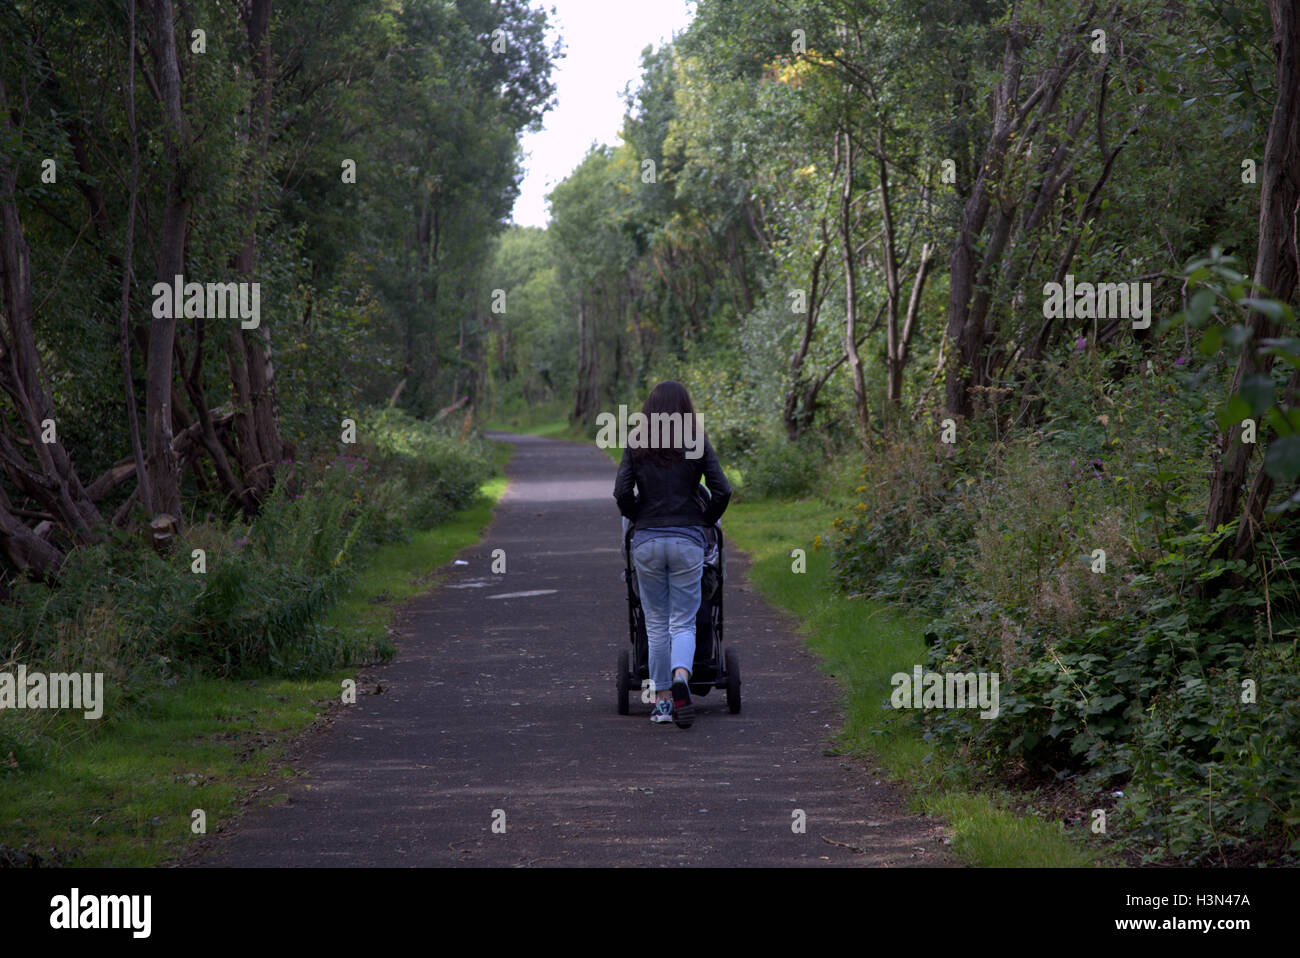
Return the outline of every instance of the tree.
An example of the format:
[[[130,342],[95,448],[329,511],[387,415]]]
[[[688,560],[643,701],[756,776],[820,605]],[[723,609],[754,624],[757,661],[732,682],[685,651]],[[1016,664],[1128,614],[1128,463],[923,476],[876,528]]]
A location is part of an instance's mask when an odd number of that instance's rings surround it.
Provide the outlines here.
[[[1297,288],[1296,233],[1295,211],[1300,203],[1300,114],[1295,107],[1300,100],[1300,19],[1293,4],[1284,0],[1269,0],[1268,7],[1272,28],[1271,44],[1276,62],[1276,94],[1263,156],[1258,243],[1253,277],[1254,295],[1293,303]],[[1274,487],[1274,479],[1267,469],[1258,469],[1243,503],[1241,497],[1255,445],[1234,441],[1231,430],[1219,436],[1219,459],[1212,478],[1206,522],[1211,531],[1239,517],[1240,521],[1233,544],[1222,547],[1238,559],[1252,556],[1266,505]],[[1269,376],[1274,362],[1274,353],[1243,347],[1232,375],[1229,392],[1235,395],[1251,376]],[[1254,343],[1276,338],[1281,331],[1277,315],[1258,308],[1251,312],[1247,325]],[[1293,391],[1300,387],[1300,373],[1293,371],[1288,388]]]
[[[164,156],[168,175],[157,258],[157,281],[170,286],[185,270],[185,241],[192,199],[188,192],[183,154],[189,146],[182,101],[181,82],[174,32],[174,11],[170,0],[153,0],[152,48],[157,78],[155,92],[164,113]],[[147,505],[155,520],[178,530],[182,518],[179,472],[172,425],[173,359],[177,319],[170,310],[155,310],[150,324],[147,359],[146,428],[148,487],[152,498]]]

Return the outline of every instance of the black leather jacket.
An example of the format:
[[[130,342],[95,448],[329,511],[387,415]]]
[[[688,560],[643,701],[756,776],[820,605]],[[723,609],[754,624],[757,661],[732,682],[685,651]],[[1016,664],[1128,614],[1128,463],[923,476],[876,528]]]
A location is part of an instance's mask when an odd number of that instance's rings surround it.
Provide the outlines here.
[[[687,458],[666,467],[633,457],[630,449],[625,447],[615,482],[614,495],[620,512],[633,522],[635,529],[675,526],[713,525],[726,509],[732,490],[721,469],[717,456],[706,438],[702,457],[692,459]],[[706,507],[695,493],[702,476],[711,495]]]

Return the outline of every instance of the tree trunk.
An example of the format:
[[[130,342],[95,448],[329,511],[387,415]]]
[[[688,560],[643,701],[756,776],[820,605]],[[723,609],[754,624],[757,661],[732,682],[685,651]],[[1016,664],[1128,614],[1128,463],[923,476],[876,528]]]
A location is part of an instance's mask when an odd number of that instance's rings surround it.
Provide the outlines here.
[[[185,139],[185,125],[181,102],[180,76],[174,32],[174,14],[171,0],[154,0],[153,48],[165,121],[164,159],[168,177],[158,256],[158,281],[172,284],[176,275],[183,275],[186,233],[191,201],[186,194],[181,154]],[[146,428],[148,455],[146,466],[151,499],[147,506],[155,516],[169,515],[178,528],[181,518],[178,460],[173,450],[172,412],[171,407],[174,344],[177,318],[154,315],[151,320],[146,372]]]
[[[887,355],[889,400],[892,408],[896,409],[901,401],[903,375],[909,356],[910,347],[925,285],[933,264],[933,246],[927,242],[922,245],[920,262],[914,275],[911,292],[901,331],[897,331],[897,315],[891,317],[890,343]],[[896,295],[892,302],[899,302]]]
[[[851,202],[852,198],[853,160],[851,136],[846,128],[844,132],[845,156],[845,177],[841,200],[841,222],[840,226],[845,275],[846,316],[845,321],[845,349],[852,378],[856,416],[864,445],[869,441],[869,420],[864,373],[856,342],[856,276],[852,238]]]
[[[574,405],[570,418],[574,422],[585,421],[589,407],[589,387],[590,371],[589,350],[584,299],[580,295],[577,312],[578,334],[578,359]]]
[[[263,501],[270,491],[276,467],[283,456],[283,446],[279,430],[269,325],[263,321],[253,330],[238,328],[231,330],[229,364],[237,399],[236,433],[239,440],[239,458],[243,480],[258,502]],[[260,205],[260,175],[257,171],[265,162],[269,136],[272,83],[271,47],[268,32],[272,0],[250,0],[245,18],[255,89],[249,108],[250,124],[249,140],[252,190],[243,210],[250,226],[236,260],[236,270],[245,282],[254,282],[257,257],[256,215]]]
[[[900,337],[899,322],[901,286],[896,250],[896,240],[887,164],[885,156],[884,126],[877,129],[877,158],[882,220],[882,244],[886,301],[886,346],[887,404],[891,409],[897,406],[901,391],[901,366],[898,362],[901,352],[899,342]]]
[[[951,416],[968,417],[973,409],[972,391],[989,384],[988,315],[995,289],[1007,281],[1002,264],[1004,254],[1037,231],[1048,202],[1062,188],[1070,170],[1057,174],[1067,155],[1066,144],[1054,150],[1040,142],[1038,146],[1046,151],[1044,178],[1030,209],[1013,234],[1018,199],[994,204],[993,185],[1002,181],[1014,135],[1017,158],[1023,159],[1039,133],[1047,133],[1064,87],[1087,47],[1076,44],[1063,60],[1046,67],[1033,91],[1021,101],[1020,90],[1026,38],[1016,11],[1013,7],[1004,48],[1001,79],[994,92],[994,110],[991,131],[972,190],[964,206],[950,261],[950,294],[946,335],[958,353],[945,382],[945,408]]]
[[[258,502],[251,488],[235,474],[226,451],[215,428],[203,382],[205,328],[207,319],[199,317],[194,320],[195,350],[187,373],[184,353],[178,342],[176,357],[187,392],[196,412],[199,429],[198,441],[211,457],[217,478],[224,492],[240,506],[246,518],[251,519],[257,514]],[[236,413],[233,418],[235,428],[248,419]],[[177,426],[183,430],[194,424],[178,418]],[[184,409],[174,394],[173,411]],[[241,448],[237,443],[236,452]]]
[[[126,112],[130,142],[131,164],[126,229],[124,243],[121,306],[119,317],[119,338],[125,403],[132,454],[136,467],[137,480],[140,485],[142,501],[149,503],[152,499],[140,436],[132,364],[130,321],[134,233],[138,192],[139,158],[134,87],[136,43],[136,0],[128,0],[128,45],[126,99]]]
[[[995,92],[994,116],[989,140],[971,193],[964,206],[950,261],[950,294],[946,335],[952,342],[957,359],[947,377],[945,385],[945,407],[949,415],[967,417],[972,412],[971,387],[983,384],[981,361],[984,335],[982,322],[971,314],[971,303],[975,290],[975,277],[982,261],[975,248],[977,239],[983,232],[991,207],[989,181],[1000,176],[1011,131],[1011,114],[1018,91],[1023,42],[1018,23],[1013,14],[1005,44],[1001,80]]]
[[[1300,199],[1300,114],[1295,107],[1300,98],[1300,19],[1291,0],[1269,0],[1268,5],[1273,27],[1272,45],[1276,58],[1276,96],[1263,157],[1257,256],[1254,274],[1255,294],[1289,302],[1294,298],[1297,282],[1295,213]],[[1220,461],[1212,479],[1206,525],[1211,531],[1240,515],[1241,520],[1234,543],[1224,547],[1238,558],[1248,558],[1253,552],[1265,506],[1274,483],[1262,469],[1257,473],[1243,509],[1237,509],[1255,446],[1233,441],[1233,430],[1219,437]],[[1253,311],[1248,322],[1255,335],[1242,350],[1228,391],[1235,394],[1247,376],[1269,373],[1274,357],[1255,353],[1254,344],[1279,334],[1278,326],[1261,313]]]
[[[0,305],[4,306],[0,324],[0,386],[10,397],[27,442],[39,464],[39,472],[29,466],[26,453],[8,436],[0,433],[0,462],[17,485],[41,504],[78,543],[95,540],[103,520],[81,483],[60,440],[52,396],[36,342],[31,291],[31,263],[15,196],[17,174],[8,155],[0,155]],[[6,525],[6,538],[17,536],[13,548],[29,562],[45,569],[53,559],[48,551]],[[0,109],[4,132],[18,138],[3,82],[0,78]],[[54,425],[56,441],[45,442],[46,422]]]
[[[56,571],[64,557],[60,551],[43,539],[11,512],[12,506],[2,488],[0,488],[0,551],[16,569],[41,575],[48,575]]]
[[[782,416],[789,442],[797,441],[806,425],[811,411],[807,403],[808,385],[805,380],[803,367],[810,350],[819,312],[821,291],[820,286],[822,267],[831,245],[825,216],[821,220],[821,242],[810,269],[810,279],[803,325],[800,341],[791,360]]]

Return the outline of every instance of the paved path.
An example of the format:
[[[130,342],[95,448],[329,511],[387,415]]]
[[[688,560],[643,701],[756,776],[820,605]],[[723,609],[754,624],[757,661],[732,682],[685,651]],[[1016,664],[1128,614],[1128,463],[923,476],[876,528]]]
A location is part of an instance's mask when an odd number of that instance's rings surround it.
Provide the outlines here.
[[[250,809],[229,834],[211,836],[201,864],[246,866],[627,865],[951,865],[938,822],[908,813],[898,792],[852,758],[826,756],[827,737],[839,723],[836,689],[798,639],[791,620],[770,609],[746,584],[744,557],[728,549],[725,637],[740,653],[744,708],[729,715],[721,690],[697,699],[697,718],[690,730],[649,724],[648,707],[634,700],[629,717],[615,713],[614,673],[617,653],[628,645],[626,598],[620,578],[619,517],[611,495],[615,468],[607,455],[589,445],[492,433],[517,444],[508,487],[482,544],[468,548],[438,591],[413,603],[404,617],[396,660],[361,676],[358,701],[304,741],[294,764],[309,774],[289,784],[287,802]],[[506,550],[507,575],[489,573],[494,549]],[[797,808],[806,814],[806,833],[791,830]],[[504,812],[505,834],[492,831],[497,809]]]

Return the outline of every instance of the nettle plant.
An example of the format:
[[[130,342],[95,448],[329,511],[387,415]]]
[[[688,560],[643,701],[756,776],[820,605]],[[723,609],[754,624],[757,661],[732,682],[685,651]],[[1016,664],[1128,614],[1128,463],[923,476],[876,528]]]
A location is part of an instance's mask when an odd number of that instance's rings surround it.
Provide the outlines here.
[[[1108,756],[1114,771],[1129,771],[1133,783],[1121,805],[1134,825],[1131,838],[1164,844],[1147,854],[1225,858],[1248,837],[1259,837],[1281,854],[1300,852],[1300,776],[1300,711],[1294,699],[1300,684],[1295,655],[1300,628],[1300,590],[1294,576],[1300,527],[1290,514],[1300,505],[1300,395],[1300,345],[1293,307],[1258,290],[1219,247],[1184,267],[1188,306],[1168,323],[1202,331],[1197,347],[1207,361],[1192,384],[1222,375],[1228,363],[1235,366],[1227,393],[1214,418],[1234,444],[1257,442],[1263,447],[1262,474],[1273,482],[1253,552],[1240,550],[1239,524],[1254,521],[1248,512],[1214,528],[1201,527],[1169,541],[1167,553],[1131,584],[1138,589],[1159,585],[1164,598],[1154,596],[1143,641],[1157,656],[1143,665],[1147,692],[1136,697],[1143,709],[1129,712],[1136,725],[1131,741]],[[1177,682],[1160,689],[1163,681],[1176,676]]]
[[[1260,442],[1268,431],[1275,437],[1268,440],[1262,469],[1278,483],[1289,484],[1300,478],[1300,404],[1296,386],[1300,379],[1300,338],[1297,333],[1294,308],[1282,301],[1257,294],[1250,279],[1235,268],[1236,259],[1215,246],[1208,256],[1191,261],[1184,270],[1185,285],[1191,293],[1187,308],[1170,318],[1171,328],[1182,324],[1203,331],[1197,349],[1211,360],[1205,372],[1215,372],[1220,362],[1238,361],[1243,350],[1252,351],[1255,371],[1241,377],[1217,413],[1218,424],[1224,432],[1242,427],[1245,420],[1254,421]],[[1257,338],[1248,316],[1253,310],[1268,318],[1285,335]],[[1300,505],[1300,490],[1274,508],[1274,512],[1288,511]]]

